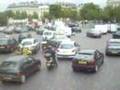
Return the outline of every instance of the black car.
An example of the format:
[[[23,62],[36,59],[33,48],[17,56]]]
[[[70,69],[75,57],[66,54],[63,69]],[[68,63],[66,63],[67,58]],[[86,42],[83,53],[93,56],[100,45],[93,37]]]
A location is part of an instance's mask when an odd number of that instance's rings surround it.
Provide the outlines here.
[[[115,39],[120,39],[120,31],[118,31],[114,33],[113,32],[112,37]]]
[[[16,40],[16,39],[13,38],[8,36],[3,36],[5,37],[0,37],[0,52],[12,52],[16,49],[18,44]]]
[[[40,60],[36,60],[36,59],[32,57],[28,57],[24,56],[20,55],[22,56],[13,56],[2,62],[0,66],[0,79],[2,82],[7,81],[14,81],[22,83],[25,83],[27,77],[31,75],[37,71],[38,71],[40,70],[41,62]]]
[[[98,70],[104,62],[104,57],[103,53],[99,52],[101,51],[95,50],[81,50],[81,51],[77,53],[72,62],[72,65],[73,71],[77,71],[84,70],[97,72]]]
[[[120,55],[120,39],[110,39],[107,43],[105,52],[107,56],[116,55]]]

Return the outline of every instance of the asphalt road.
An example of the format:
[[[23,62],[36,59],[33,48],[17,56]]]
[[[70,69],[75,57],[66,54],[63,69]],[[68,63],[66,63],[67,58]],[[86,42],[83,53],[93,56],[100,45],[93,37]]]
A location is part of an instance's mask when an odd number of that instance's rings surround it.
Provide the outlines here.
[[[48,71],[45,66],[45,61],[40,51],[36,56],[37,58],[41,59],[42,63],[42,67],[40,72],[38,72],[27,80],[26,83],[22,84],[12,83],[0,84],[0,90],[120,90],[120,57],[109,57],[105,56],[105,59],[104,64],[97,73],[82,73],[84,72],[77,73],[73,72],[71,66],[71,61],[66,60],[58,61],[59,64],[57,68],[51,71]],[[81,49],[98,49],[104,53],[106,44],[106,42],[111,36],[110,34],[104,35],[103,36],[101,39],[87,38],[84,32],[83,33],[77,34],[73,37],[71,38],[74,40],[80,43]],[[0,59],[3,60],[14,54],[8,54],[6,55],[0,55]]]

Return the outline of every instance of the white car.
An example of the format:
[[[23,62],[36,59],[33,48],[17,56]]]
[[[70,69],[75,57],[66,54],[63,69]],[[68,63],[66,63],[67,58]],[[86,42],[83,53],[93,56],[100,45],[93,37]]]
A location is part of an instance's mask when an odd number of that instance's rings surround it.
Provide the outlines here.
[[[107,24],[104,24],[100,25],[95,25],[95,28],[94,29],[99,31],[103,34],[107,34],[108,30],[108,28]]]
[[[27,48],[31,50],[33,54],[34,53],[38,53],[36,52],[39,51],[40,47],[40,43],[39,40],[33,38],[29,38],[27,39],[23,39],[19,45],[19,46],[22,50],[22,48]]]
[[[65,41],[63,40],[59,46],[56,52],[57,59],[58,58],[73,58],[80,49],[79,43],[78,45],[76,42],[68,40],[69,41]]]

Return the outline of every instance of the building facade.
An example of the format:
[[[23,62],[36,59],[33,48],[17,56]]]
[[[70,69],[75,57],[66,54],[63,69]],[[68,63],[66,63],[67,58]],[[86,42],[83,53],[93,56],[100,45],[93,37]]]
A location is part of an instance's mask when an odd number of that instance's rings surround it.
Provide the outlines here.
[[[19,3],[17,4],[15,3],[8,6],[7,10],[10,10],[14,12],[18,11],[21,12],[25,11],[28,15],[33,15],[33,14],[35,11],[38,15],[40,19],[44,14],[45,12],[49,12],[49,4],[44,4],[36,2],[21,2],[23,3]]]
[[[120,0],[107,0],[107,5],[115,7],[120,5]]]

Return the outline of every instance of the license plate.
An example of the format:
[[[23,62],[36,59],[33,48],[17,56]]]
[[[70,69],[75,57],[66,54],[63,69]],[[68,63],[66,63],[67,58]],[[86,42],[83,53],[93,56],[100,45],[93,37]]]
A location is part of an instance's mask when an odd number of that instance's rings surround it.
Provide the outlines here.
[[[12,80],[11,79],[10,77],[4,77],[4,79],[8,80]]]
[[[82,64],[86,64],[88,63],[84,61],[80,61],[77,63]]]
[[[113,51],[112,52],[112,53],[117,54],[119,52]]]

